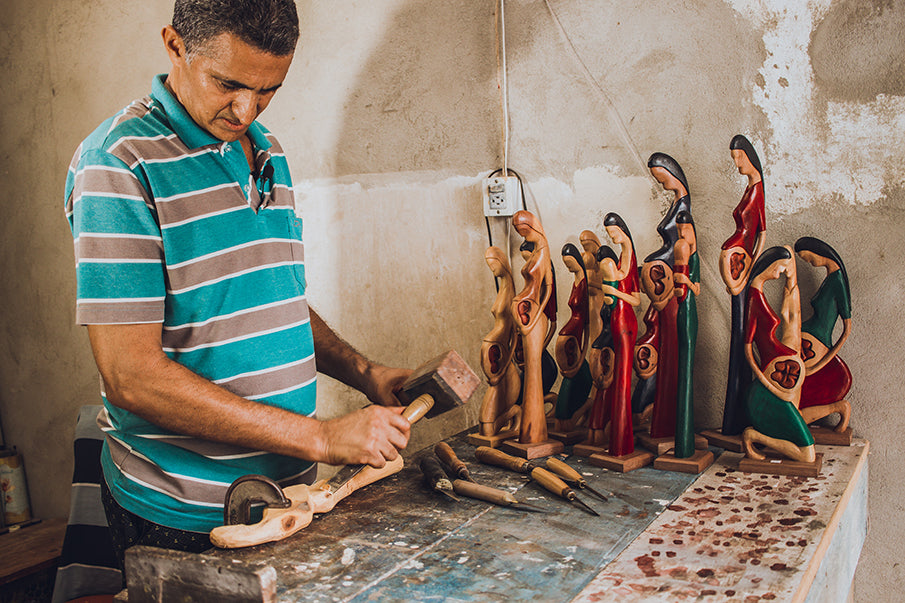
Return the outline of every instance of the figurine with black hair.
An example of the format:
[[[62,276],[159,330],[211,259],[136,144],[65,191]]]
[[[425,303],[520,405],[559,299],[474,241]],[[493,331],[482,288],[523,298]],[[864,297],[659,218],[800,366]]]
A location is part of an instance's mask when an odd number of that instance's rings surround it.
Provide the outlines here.
[[[746,456],[739,463],[741,471],[775,474],[817,476],[821,462],[815,449],[813,437],[799,408],[806,371],[801,355],[801,312],[796,267],[792,251],[789,247],[770,247],[756,260],[750,272],[747,289],[745,344],[745,354],[755,378],[749,386],[746,396],[747,409],[752,424],[743,431],[742,440]],[[779,279],[785,275],[780,313],[775,312],[766,300],[763,289],[767,282]],[[761,446],[781,455],[779,459],[768,459]]]
[[[801,355],[805,366],[806,376],[802,387],[800,409],[805,422],[809,424],[817,444],[851,445],[852,432],[849,424],[851,413],[851,404],[846,398],[852,383],[852,375],[844,361],[837,354],[851,332],[851,297],[846,270],[841,258],[833,248],[823,241],[812,237],[803,237],[796,241],[794,248],[798,256],[813,267],[826,269],[825,278],[809,302],[813,310],[811,317],[802,323]],[[839,413],[840,419],[833,429],[810,425],[833,413]],[[842,331],[838,339],[833,343],[833,333],[839,319],[842,323]]]
[[[586,430],[583,426],[592,402],[590,395],[593,385],[590,367],[586,358],[589,344],[589,300],[587,271],[581,254],[575,244],[567,243],[561,251],[563,262],[574,278],[568,304],[571,311],[570,318],[559,332],[554,350],[554,355],[562,377],[555,406],[553,427],[549,431],[549,436],[569,446],[584,438]]]
[[[744,291],[752,265],[763,250],[766,228],[763,171],[759,158],[753,146],[744,135],[736,135],[729,144],[730,152],[739,174],[747,177],[747,185],[741,200],[732,213],[737,228],[733,235],[723,243],[719,259],[719,270],[731,299],[730,340],[727,383],[721,429],[707,430],[702,433],[712,444],[738,452],[742,452],[741,433],[750,423],[744,401],[744,395],[752,378],[744,352],[744,314],[745,298]]]

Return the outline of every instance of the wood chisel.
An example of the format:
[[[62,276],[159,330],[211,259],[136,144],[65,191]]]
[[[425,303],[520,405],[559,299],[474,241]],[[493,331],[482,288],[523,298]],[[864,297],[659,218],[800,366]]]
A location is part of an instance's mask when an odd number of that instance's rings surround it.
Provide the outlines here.
[[[549,491],[569,501],[576,503],[593,515],[599,516],[599,514],[578,498],[572,489],[561,479],[546,469],[526,460],[515,457],[498,450],[482,446],[475,450],[476,457],[484,463],[501,467],[528,475]]]
[[[512,456],[499,450],[484,446],[480,446],[475,451],[475,455],[478,460],[486,464],[500,467],[530,476],[531,470],[539,466],[530,461]]]
[[[426,483],[434,490],[441,493],[458,502],[462,502],[453,493],[453,485],[443,468],[437,459],[426,455],[420,460],[420,468],[424,476]]]
[[[476,482],[457,479],[453,481],[453,487],[455,492],[460,495],[481,500],[503,506],[523,510],[535,512],[547,512],[545,510],[516,499],[510,492],[475,483]]]
[[[604,501],[608,501],[608,498],[588,485],[586,479],[575,469],[561,460],[554,457],[551,457],[546,460],[546,468],[552,472],[558,475],[565,481],[571,485],[577,486],[580,489],[585,489],[597,496]]]
[[[434,452],[451,477],[474,482],[465,463],[460,460],[450,446],[445,442],[438,442],[434,448]]]
[[[600,515],[589,506],[578,498],[574,491],[561,479],[546,469],[541,467],[537,467],[531,470],[530,476],[539,484],[549,491],[571,502],[577,503],[585,510],[595,516]]]

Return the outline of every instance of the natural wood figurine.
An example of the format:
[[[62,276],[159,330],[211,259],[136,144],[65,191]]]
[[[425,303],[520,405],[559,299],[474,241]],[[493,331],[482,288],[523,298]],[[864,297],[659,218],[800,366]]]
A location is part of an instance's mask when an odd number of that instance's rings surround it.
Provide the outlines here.
[[[730,152],[739,173],[747,178],[747,185],[741,200],[732,213],[737,228],[733,235],[723,243],[719,260],[719,270],[731,299],[730,341],[727,385],[721,429],[702,432],[712,444],[738,452],[742,452],[741,433],[750,423],[745,406],[744,397],[752,378],[748,363],[744,355],[744,318],[745,298],[744,291],[753,263],[763,250],[766,229],[763,172],[757,153],[748,139],[741,135],[736,135],[730,143]]]
[[[601,287],[602,279],[600,272],[599,263],[596,258],[597,251],[601,246],[600,240],[595,233],[589,230],[580,232],[579,241],[583,250],[582,257],[587,275],[589,299],[589,337],[591,342],[596,341],[600,334],[602,326],[601,319],[601,311],[603,304],[603,295]]]
[[[830,245],[814,237],[801,237],[795,244],[795,250],[799,257],[813,267],[826,269],[826,276],[809,302],[813,311],[811,317],[802,323],[802,343],[801,354],[805,364],[806,376],[802,388],[800,409],[806,423],[810,424],[832,413],[839,413],[840,419],[834,429],[811,425],[811,430],[817,444],[851,445],[852,431],[849,424],[852,404],[845,398],[852,384],[852,375],[844,361],[837,354],[851,332],[851,298],[847,274],[842,259]],[[834,344],[832,339],[835,326],[838,320],[842,320],[842,332]]]
[[[678,163],[671,157],[663,153],[653,153],[649,159],[648,166],[653,177],[668,191],[672,192],[674,197],[666,214],[656,228],[662,240],[662,246],[645,258],[641,275],[643,289],[657,312],[659,325],[659,350],[655,393],[649,434],[639,434],[639,442],[646,448],[659,455],[664,453],[672,447],[675,434],[678,367],[678,343],[676,327],[678,304],[674,291],[673,270],[675,245],[678,240],[677,215],[682,211],[691,212],[691,200],[685,175]]]
[[[696,299],[700,292],[700,264],[694,225],[690,212],[680,211],[676,218],[678,239],[674,247],[674,272],[675,294],[678,302],[677,319],[678,362],[676,424],[673,450],[657,458],[654,462],[654,468],[691,473],[699,473],[714,461],[713,453],[708,450],[696,450],[693,404],[694,400],[693,368],[698,326]]]
[[[524,458],[533,458],[559,453],[563,448],[562,443],[548,438],[544,407],[543,356],[549,321],[545,312],[551,296],[555,296],[552,266],[548,244],[540,221],[528,211],[522,210],[513,215],[512,221],[515,229],[527,241],[533,244],[533,251],[521,271],[524,281],[524,289],[515,296],[511,304],[511,311],[521,335],[524,355],[524,369],[522,395],[522,419],[518,441],[508,440],[500,446],[508,452]]]
[[[816,454],[813,437],[799,409],[802,387],[806,371],[801,355],[801,326],[800,299],[794,257],[790,247],[772,247],[763,252],[752,268],[748,282],[745,342],[745,353],[755,379],[749,387],[746,398],[747,408],[752,424],[743,431],[742,438],[746,456],[738,467],[744,471],[773,474],[818,475],[821,458]],[[764,284],[785,274],[781,311],[778,316],[767,302],[764,293]],[[784,457],[772,462],[757,448],[758,444],[769,448]]]
[[[582,426],[586,419],[592,401],[589,397],[593,385],[590,368],[586,358],[589,341],[589,302],[587,274],[581,254],[575,245],[568,243],[562,249],[562,259],[567,268],[573,275],[573,284],[568,302],[571,313],[570,319],[559,332],[555,346],[554,355],[562,376],[555,409],[553,427],[549,432],[549,436],[567,445],[575,443],[584,437],[585,430]]]
[[[600,245],[597,250],[595,258],[601,280],[601,309],[599,313],[601,332],[592,344],[588,354],[588,359],[594,383],[593,401],[587,426],[587,436],[582,442],[573,446],[573,454],[588,457],[596,453],[606,454],[608,444],[608,428],[611,416],[611,388],[615,374],[615,352],[610,317],[616,298],[612,294],[618,284],[618,258],[613,250],[607,245]]]
[[[515,292],[508,256],[500,249],[492,245],[485,253],[485,261],[498,282],[498,291],[491,310],[494,320],[493,328],[483,339],[481,351],[481,365],[488,384],[481,407],[479,433],[468,436],[470,443],[481,446],[497,447],[501,441],[518,436],[522,407],[516,404],[521,390],[521,375],[513,360],[519,333],[510,308]]]
[[[557,395],[551,391],[556,381],[558,374],[558,367],[552,354],[548,351],[548,347],[555,333],[557,322],[557,302],[555,292],[543,309],[548,321],[541,362],[542,366],[542,377],[544,396],[544,405],[548,426],[552,425]],[[525,239],[519,247],[520,255],[527,264],[533,252],[534,243]],[[515,361],[520,370],[524,371],[524,353],[522,349],[522,342],[519,337],[517,345]],[[553,290],[556,290],[555,272],[551,262],[551,272],[553,281]]]

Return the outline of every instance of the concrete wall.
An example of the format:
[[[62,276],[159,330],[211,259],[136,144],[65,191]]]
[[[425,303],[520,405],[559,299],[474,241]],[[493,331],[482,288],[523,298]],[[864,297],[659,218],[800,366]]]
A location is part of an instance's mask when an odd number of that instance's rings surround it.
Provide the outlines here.
[[[656,248],[654,226],[667,203],[639,161],[655,151],[669,152],[681,163],[690,181],[703,265],[695,415],[701,428],[719,423],[725,381],[728,299],[715,267],[720,243],[734,230],[731,213],[744,187],[726,148],[732,135],[743,132],[756,144],[766,169],[768,244],[788,244],[804,234],[824,238],[841,252],[853,281],[854,332],[841,353],[856,377],[851,394],[855,434],[871,440],[871,531],[856,581],[858,600],[882,602],[905,587],[896,552],[904,538],[905,484],[900,476],[905,415],[898,411],[901,277],[905,196],[903,171],[905,0],[727,0],[663,1],[551,0],[571,45],[542,0],[506,1],[510,140],[508,164],[525,178],[529,209],[540,213],[554,251],[587,227],[602,234],[602,216],[616,210],[628,221],[640,256]],[[493,0],[450,2],[433,0],[303,1],[302,41],[288,79],[262,120],[282,138],[297,182],[299,212],[304,216],[311,302],[349,341],[377,360],[411,367],[444,348],[455,347],[477,368],[480,337],[491,327],[492,279],[482,259],[488,241],[480,206],[479,180],[503,162]],[[34,510],[42,518],[67,514],[72,432],[79,405],[97,402],[97,378],[84,330],[74,325],[73,244],[61,209],[66,166],[78,142],[102,119],[149,90],[151,75],[169,69],[158,33],[170,17],[171,2],[10,0],[0,26],[0,189],[4,211],[0,232],[2,299],[0,358],[0,412],[6,439],[25,453]],[[324,378],[319,399],[322,416],[332,416],[363,403],[360,396]],[[445,435],[475,422],[478,401],[439,427]],[[411,446],[425,446],[440,434],[423,429]],[[505,245],[506,229],[502,221],[494,223],[494,242]],[[567,273],[559,268],[562,302],[567,297]],[[815,280],[803,275],[805,297]]]

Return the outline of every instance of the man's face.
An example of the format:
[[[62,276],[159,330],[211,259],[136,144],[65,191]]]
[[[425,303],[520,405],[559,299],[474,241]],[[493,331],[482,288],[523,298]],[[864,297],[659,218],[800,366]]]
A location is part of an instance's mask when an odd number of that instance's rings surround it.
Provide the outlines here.
[[[276,56],[257,49],[228,33],[220,34],[187,56],[182,38],[169,25],[162,33],[173,67],[167,79],[167,84],[195,122],[217,139],[229,142],[237,140],[244,136],[249,126],[267,106],[287,74],[293,55]]]

